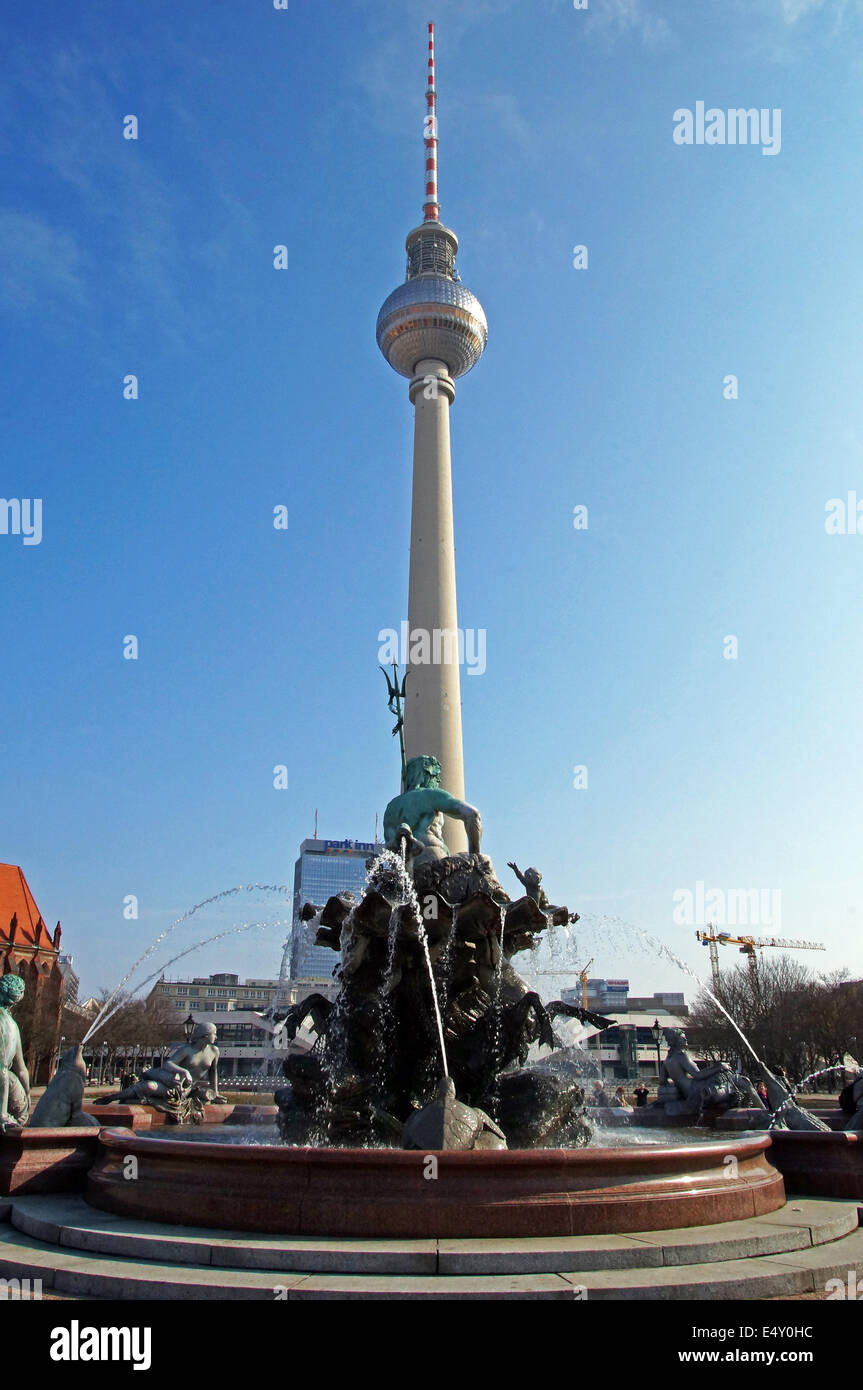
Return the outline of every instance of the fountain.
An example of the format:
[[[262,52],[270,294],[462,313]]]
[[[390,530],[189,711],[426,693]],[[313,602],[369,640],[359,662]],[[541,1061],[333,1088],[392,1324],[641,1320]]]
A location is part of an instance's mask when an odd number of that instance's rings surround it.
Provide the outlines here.
[[[332,1006],[317,994],[288,1010],[282,1021],[289,1038],[312,1012],[318,1036],[313,1052],[285,1059],[286,1087],[276,1095],[281,1133],[285,1141],[303,1145],[313,1135],[326,1144],[397,1145],[402,1127],[423,1106],[441,1104],[432,1097],[441,1080],[452,1079],[459,1102],[483,1111],[522,1147],[573,1147],[588,1140],[591,1131],[583,1116],[584,1093],[576,1081],[522,1070],[532,1042],[554,1043],[552,1020],[561,1012],[608,1027],[612,1022],[558,1001],[546,1007],[517,974],[510,961],[553,922],[569,919],[568,908],[543,910],[530,895],[512,902],[497,879],[492,862],[481,853],[477,814],[439,787],[440,764],[423,755],[407,762],[404,792],[390,803],[383,818],[388,848],[369,865],[367,889],[358,903],[343,895],[304,909],[317,925],[316,943],[339,951],[339,995]],[[442,838],[444,812],[471,824],[471,851],[451,856]]]
[[[441,788],[438,760],[424,755],[406,762],[403,791],[389,803],[384,816],[386,847],[369,865],[366,888],[358,902],[345,893],[303,908],[302,916],[316,931],[316,942],[338,952],[338,995],[333,1003],[316,994],[276,1016],[289,1039],[309,1017],[318,1036],[311,1053],[288,1053],[284,1065],[286,1085],[275,1094],[280,1145],[211,1144],[116,1130],[102,1133],[99,1155],[87,1179],[88,1202],[122,1216],[246,1230],[349,1237],[555,1236],[669,1228],[759,1215],[783,1205],[783,1181],[767,1159],[769,1137],[751,1136],[694,1144],[586,1147],[593,1134],[577,1064],[548,1068],[526,1065],[532,1044],[560,1048],[553,1021],[564,1014],[602,1029],[613,1021],[558,1000],[546,1005],[520,978],[511,961],[548,930],[569,923],[577,914],[550,904],[533,877],[529,894],[510,900],[482,849],[479,811]],[[468,851],[451,855],[443,838],[445,814],[468,826]],[[178,1084],[174,1075],[149,1079],[153,1087]],[[140,1088],[118,1101],[148,1101]],[[125,1176],[130,1159],[136,1163],[134,1183]],[[428,1155],[434,1158],[434,1182],[428,1179]]]
[[[203,1123],[204,1143],[118,1127],[85,1134],[68,1128],[59,1166],[58,1130],[23,1130],[25,1191],[85,1188],[90,1205],[126,1218],[289,1235],[408,1238],[562,1236],[657,1230],[737,1220],[776,1211],[784,1202],[783,1180],[771,1163],[771,1135],[715,1135],[706,1126],[732,1121],[741,1102],[753,1107],[752,1085],[723,1068],[699,1069],[685,1051],[685,1037],[670,1032],[659,1103],[650,1110],[662,1124],[687,1127],[670,1142],[588,1147],[594,1127],[585,1109],[582,1068],[554,1030],[562,1015],[601,1029],[614,1021],[559,1001],[545,1005],[518,975],[511,961],[548,931],[570,925],[578,915],[549,903],[534,877],[517,876],[534,891],[512,901],[482,851],[480,814],[440,788],[437,760],[422,756],[406,769],[405,788],[385,811],[386,848],[368,864],[367,886],[358,902],[346,893],[302,909],[319,942],[337,951],[339,991],[334,1003],[316,995],[274,1015],[288,1040],[309,1016],[318,1035],[311,1053],[288,1053],[275,1117],[245,1113],[237,1119],[275,1119],[280,1143],[207,1143],[206,1130],[235,1118],[218,1096],[218,1051],[210,1028],[174,1051],[166,1065],[96,1110],[103,1124],[114,1106],[120,1126],[143,1124],[143,1115]],[[75,1072],[76,1058],[69,1055],[39,1105],[50,1123],[67,1124],[80,1113],[66,1079]],[[443,839],[443,813],[454,812],[471,826],[468,852],[451,856]],[[774,1123],[800,1111],[777,1078],[770,1076]],[[534,1045],[556,1048],[554,1068],[527,1058]],[[696,1124],[707,1142],[691,1143]],[[55,1105],[68,1099],[66,1121]]]
[[[539,1297],[629,1297],[721,1297],[728,1277],[749,1278],[760,1295],[808,1289],[841,1258],[856,1268],[856,1206],[833,1203],[786,1209],[783,1179],[771,1161],[778,1136],[694,1128],[728,1121],[735,1101],[752,1099],[733,1073],[699,1071],[685,1052],[685,1039],[670,1037],[662,1113],[685,1128],[668,1138],[632,1129],[633,1143],[594,1146],[577,1055],[555,1032],[564,1016],[600,1029],[612,1021],[573,1006],[543,1003],[518,976],[512,960],[543,935],[570,925],[574,914],[533,892],[511,901],[482,850],[479,814],[465,807],[471,830],[467,853],[449,854],[443,839],[444,792],[435,760],[423,757],[386,811],[387,846],[368,866],[366,889],[357,901],[344,894],[302,911],[319,941],[337,952],[339,991],[334,1003],[313,995],[273,1019],[288,1039],[309,1016],[318,1036],[310,1054],[288,1053],[275,1109],[218,1105],[218,1049],[208,1030],[172,1052],[169,1064],[97,1111],[101,1123],[116,1109],[116,1126],[80,1129],[78,1055],[67,1055],[39,1105],[50,1128],[13,1126],[0,1139],[0,1181],[11,1196],[12,1235],[0,1243],[0,1274],[46,1269],[58,1289],[118,1297],[260,1297],[297,1285],[300,1296],[462,1297],[463,1292]],[[858,1134],[787,1133],[789,1141],[858,1143]],[[199,1120],[193,1143],[183,1131],[137,1127],[167,1120]],[[275,1142],[257,1142],[240,1121],[271,1120]],[[832,1154],[830,1196],[846,1194]],[[535,1061],[536,1046],[553,1047],[552,1062]],[[775,1094],[776,1110],[788,1114],[787,1097]]]
[[[402,787],[384,811],[385,849],[369,863],[366,888],[358,900],[346,893],[303,907],[301,918],[337,959],[337,999],[314,995],[272,1016],[288,1041],[310,1017],[317,1038],[310,1053],[288,1052],[273,1114],[241,1117],[273,1119],[279,1143],[207,1143],[206,1132],[234,1120],[241,1109],[219,1103],[216,1041],[206,1029],[98,1111],[101,1129],[76,1127],[77,1060],[69,1057],[46,1094],[42,1115],[59,1120],[55,1127],[23,1129],[24,1102],[7,1117],[6,1096],[15,1098],[12,1034],[1,1007],[0,1181],[13,1196],[84,1191],[87,1209],[12,1207],[16,1229],[47,1242],[63,1225],[62,1245],[112,1254],[116,1266],[127,1256],[265,1271],[258,1286],[237,1275],[236,1286],[272,1299],[273,1271],[344,1268],[429,1269],[436,1276],[454,1259],[457,1272],[555,1270],[552,1297],[572,1296],[572,1271],[693,1263],[682,1228],[710,1226],[704,1241],[716,1259],[722,1223],[747,1222],[746,1232],[729,1236],[726,1248],[747,1253],[756,1235],[767,1255],[818,1243],[804,1220],[751,1231],[752,1221],[780,1211],[785,1202],[784,1180],[771,1161],[776,1136],[705,1129],[690,1143],[693,1124],[752,1102],[751,1087],[723,1068],[702,1073],[686,1054],[685,1039],[671,1037],[659,1117],[687,1126],[679,1141],[595,1146],[583,1088],[583,1068],[555,1032],[555,1021],[566,1016],[601,1030],[614,1021],[558,1000],[545,1004],[516,971],[513,961],[549,933],[573,927],[579,915],[549,902],[536,869],[509,864],[525,893],[511,899],[482,848],[482,816],[464,797],[457,642],[457,623],[449,445],[449,411],[457,380],[479,360],[488,338],[485,314],[454,268],[459,239],[439,221],[433,37],[430,25],[424,221],[407,236],[407,279],[385,301],[378,319],[377,341],[389,364],[408,380],[415,422],[409,633],[422,635],[436,656],[410,654],[410,723],[401,717],[406,685],[388,684],[402,749]],[[225,1284],[187,1270],[175,1277],[131,1270],[132,1287],[168,1287],[210,1298]],[[84,1274],[51,1253],[69,1288],[110,1288],[115,1296],[127,1271]],[[856,1227],[856,1210],[822,1223],[829,1240]],[[167,1120],[198,1123],[203,1142],[157,1128]],[[558,1049],[554,1068],[529,1058],[536,1047]],[[199,904],[170,926],[131,968],[136,968]],[[818,1144],[837,1135],[797,1133],[785,1137]],[[676,1231],[669,1253],[649,1233]],[[90,1029],[93,1034],[112,1014],[113,998]],[[198,1229],[186,1239],[162,1224]],[[767,1281],[795,1278],[770,1266]]]
[[[649,1233],[728,1224],[730,1250],[736,1222],[768,1217],[785,1206],[784,1180],[771,1161],[778,1142],[807,1145],[807,1168],[829,1173],[829,1195],[855,1196],[839,1170],[859,1135],[827,1133],[798,1106],[779,1078],[765,1072],[772,1111],[763,1107],[748,1081],[721,1067],[699,1069],[686,1051],[685,1036],[670,1030],[659,1103],[646,1111],[663,1125],[663,1141],[597,1145],[584,1096],[584,1067],[556,1031],[564,1017],[600,1030],[615,1021],[558,1000],[545,1004],[517,973],[513,960],[553,932],[570,930],[579,915],[549,902],[536,871],[511,866],[526,894],[512,900],[481,847],[482,823],[478,810],[441,788],[439,761],[425,754],[404,764],[403,789],[385,808],[385,848],[368,862],[366,887],[358,900],[346,893],[303,907],[300,917],[337,959],[338,994],[333,1003],[319,995],[271,1012],[287,1042],[310,1017],[317,1037],[311,1052],[288,1051],[274,1109],[226,1106],[218,1093],[218,1051],[212,1029],[205,1025],[132,1088],[89,1110],[104,1127],[82,1128],[80,1047],[66,1055],[27,1129],[11,1123],[0,1142],[0,1180],[12,1195],[84,1191],[91,1217],[78,1216],[84,1235],[111,1249],[111,1232],[87,1234],[99,1211],[137,1223],[135,1240],[164,1242],[164,1223],[220,1232],[230,1244],[242,1232],[301,1240],[505,1240],[519,1260],[524,1239],[551,1241],[544,1259],[565,1260],[555,1241],[638,1233],[636,1247]],[[731,1134],[718,1127],[757,1113],[796,1132]],[[444,839],[444,816],[466,825],[468,849],[451,854]],[[239,1121],[273,1121],[277,1142],[251,1142]],[[809,1148],[828,1142],[837,1150],[824,1165]],[[43,1229],[29,1207],[19,1216],[26,1229]],[[190,1142],[182,1130],[194,1121],[204,1142]],[[158,1121],[180,1122],[178,1130],[146,1130]],[[537,1048],[554,1049],[553,1064],[535,1058]],[[854,1084],[847,1101],[856,1111],[862,1088]],[[646,1114],[632,1111],[630,1124],[643,1124]],[[664,1128],[685,1127],[666,1139]]]

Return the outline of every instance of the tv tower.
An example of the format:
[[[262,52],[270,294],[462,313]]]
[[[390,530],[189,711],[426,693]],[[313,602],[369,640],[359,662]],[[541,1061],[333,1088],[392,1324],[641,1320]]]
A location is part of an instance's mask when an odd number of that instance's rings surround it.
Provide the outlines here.
[[[407,278],[384,302],[377,319],[377,344],[390,365],[409,380],[409,397],[415,411],[408,623],[410,638],[406,655],[405,757],[432,753],[442,765],[441,785],[459,800],[465,800],[450,445],[449,408],[455,396],[454,379],[465,374],[479,360],[487,341],[487,321],[480,302],[461,284],[455,263],[459,239],[440,220],[437,178],[438,130],[436,108],[434,25],[429,23],[427,105],[424,129],[426,181],[422,223],[406,236]],[[444,834],[452,853],[468,848],[463,825],[450,819]]]

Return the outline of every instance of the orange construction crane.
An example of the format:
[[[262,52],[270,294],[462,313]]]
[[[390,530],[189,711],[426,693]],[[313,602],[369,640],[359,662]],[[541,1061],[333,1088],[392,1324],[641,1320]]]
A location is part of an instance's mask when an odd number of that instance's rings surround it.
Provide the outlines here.
[[[708,930],[695,932],[697,939],[709,948],[713,987],[715,992],[721,984],[719,965],[718,946],[731,944],[738,945],[741,954],[746,955],[751,977],[754,987],[758,989],[757,951],[766,947],[797,950],[801,949],[826,950],[823,944],[805,941],[777,938],[756,938],[749,936],[736,936],[724,931],[716,932],[712,924],[708,924]]]

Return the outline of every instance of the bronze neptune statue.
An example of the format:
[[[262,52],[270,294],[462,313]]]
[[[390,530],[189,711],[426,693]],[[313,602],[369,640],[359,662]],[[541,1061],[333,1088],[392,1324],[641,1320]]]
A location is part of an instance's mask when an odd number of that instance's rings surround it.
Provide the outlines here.
[[[369,863],[368,886],[358,901],[341,893],[319,908],[309,903],[299,918],[317,921],[316,943],[338,951],[336,1002],[314,994],[281,1015],[286,1039],[291,1040],[306,1017],[313,1017],[317,1036],[311,1052],[288,1054],[283,1065],[288,1084],[276,1093],[280,1132],[285,1143],[425,1147],[439,1141],[441,1147],[570,1146],[586,1143],[592,1130],[583,1115],[583,1092],[576,1072],[540,1072],[526,1065],[531,1045],[557,1046],[553,1017],[566,1012],[606,1028],[611,1021],[558,1001],[546,1006],[516,973],[511,958],[531,945],[555,921],[568,921],[568,908],[548,909],[530,893],[513,902],[497,880],[491,860],[480,852],[482,827],[479,810],[440,787],[441,764],[429,755],[407,761],[403,791],[389,802],[384,815],[385,851]],[[463,822],[468,832],[469,852],[449,855],[443,826],[446,815]]]

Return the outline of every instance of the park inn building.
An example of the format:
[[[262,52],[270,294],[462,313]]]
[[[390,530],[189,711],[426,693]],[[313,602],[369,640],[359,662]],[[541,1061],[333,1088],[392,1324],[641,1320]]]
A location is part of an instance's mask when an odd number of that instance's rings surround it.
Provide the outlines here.
[[[220,1055],[220,1080],[227,1084],[232,1078],[280,1076],[284,1053],[272,1047],[272,1028],[258,1014],[275,1004],[286,1005],[298,1002],[304,995],[315,992],[334,998],[337,988],[332,972],[338,961],[338,953],[315,944],[315,927],[301,920],[300,911],[307,901],[321,906],[332,896],[349,889],[359,898],[365,885],[367,860],[382,848],[368,841],[304,839],[295,863],[292,924],[282,981],[275,979],[241,979],[237,974],[225,973],[175,980],[160,978],[150,995],[160,998],[176,1011],[179,1037],[182,1023],[191,1012],[196,1022],[215,1024]]]
[[[315,945],[315,927],[301,920],[300,913],[304,904],[310,902],[320,907],[331,897],[348,889],[359,899],[365,886],[367,860],[381,851],[382,845],[352,840],[322,840],[314,838],[303,840],[295,865],[293,911],[290,959],[290,1002],[295,1002],[305,993],[320,992],[334,999],[336,990],[333,972],[339,957],[330,947]]]

